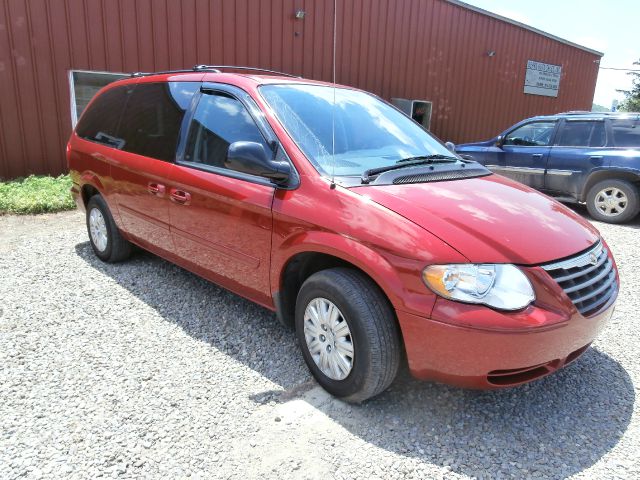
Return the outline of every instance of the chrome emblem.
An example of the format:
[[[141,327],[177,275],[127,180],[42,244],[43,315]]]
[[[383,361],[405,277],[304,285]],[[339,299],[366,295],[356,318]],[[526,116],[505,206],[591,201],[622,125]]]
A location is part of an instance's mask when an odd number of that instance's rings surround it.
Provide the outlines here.
[[[592,253],[589,254],[589,261],[591,264],[592,265],[596,266],[598,262],[598,258],[596,254],[592,252]]]

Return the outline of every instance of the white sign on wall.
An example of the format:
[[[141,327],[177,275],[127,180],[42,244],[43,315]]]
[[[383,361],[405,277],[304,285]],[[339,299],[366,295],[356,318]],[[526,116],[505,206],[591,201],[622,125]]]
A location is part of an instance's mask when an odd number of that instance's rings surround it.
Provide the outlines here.
[[[529,94],[547,96],[557,97],[558,93],[562,67],[558,65],[547,64],[531,60],[527,60],[527,64],[524,88],[524,93]]]

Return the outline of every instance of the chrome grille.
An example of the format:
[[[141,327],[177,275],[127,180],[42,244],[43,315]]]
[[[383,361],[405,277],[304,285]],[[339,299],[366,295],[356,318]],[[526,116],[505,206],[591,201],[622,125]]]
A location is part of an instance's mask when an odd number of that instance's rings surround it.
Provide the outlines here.
[[[618,290],[618,284],[612,260],[608,257],[608,250],[599,242],[595,246],[583,253],[571,258],[541,266],[563,289],[583,316],[590,316],[597,313],[610,303],[611,299],[615,296]]]

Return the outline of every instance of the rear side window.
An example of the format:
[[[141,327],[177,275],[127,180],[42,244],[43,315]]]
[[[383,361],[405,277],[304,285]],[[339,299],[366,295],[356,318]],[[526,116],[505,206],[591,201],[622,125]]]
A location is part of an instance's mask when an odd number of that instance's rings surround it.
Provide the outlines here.
[[[605,145],[606,139],[604,121],[566,121],[562,129],[557,145],[561,146],[578,147],[601,147]]]
[[[203,94],[200,100],[190,127],[188,140],[184,159],[189,162],[199,163],[225,169],[224,162],[230,144],[239,141],[247,141],[261,143],[268,153],[270,149],[250,114],[240,101],[223,93]]]
[[[117,136],[118,122],[131,90],[131,86],[122,86],[110,89],[98,96],[91,104],[82,116],[76,128],[77,135],[84,139],[101,143],[117,148],[122,147],[122,141]]]
[[[142,83],[137,85],[128,102],[120,124],[118,135],[122,143],[121,148],[125,151],[167,161],[174,161],[181,125],[185,112],[189,107],[192,97],[199,88],[200,84],[196,82],[164,82],[162,83]]]
[[[613,134],[613,142],[616,147],[629,147],[640,148],[640,116],[627,119],[612,119],[611,123]]]

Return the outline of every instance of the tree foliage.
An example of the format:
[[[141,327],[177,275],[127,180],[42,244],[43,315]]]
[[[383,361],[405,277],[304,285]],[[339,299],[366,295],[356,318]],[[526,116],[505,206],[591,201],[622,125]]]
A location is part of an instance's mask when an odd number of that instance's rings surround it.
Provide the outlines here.
[[[631,90],[618,90],[619,92],[624,93],[626,98],[623,101],[619,106],[619,110],[623,111],[634,112],[640,112],[640,73],[636,72],[628,72],[629,75],[633,76],[632,86]],[[636,66],[640,66],[640,60],[633,63]]]

